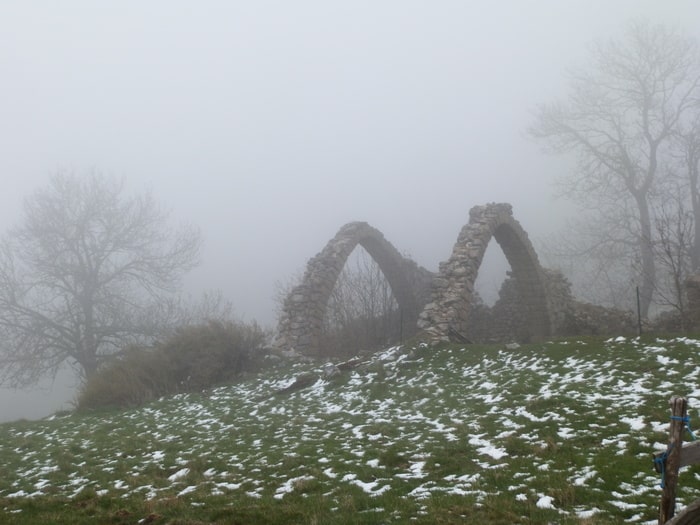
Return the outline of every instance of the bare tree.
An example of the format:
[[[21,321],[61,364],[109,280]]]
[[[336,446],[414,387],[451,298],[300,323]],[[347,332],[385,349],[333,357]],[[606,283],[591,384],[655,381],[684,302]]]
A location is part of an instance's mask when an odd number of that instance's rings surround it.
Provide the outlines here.
[[[685,129],[680,131],[676,137],[677,163],[677,178],[687,184],[687,193],[691,208],[693,220],[693,230],[691,254],[691,267],[693,272],[700,272],[700,110],[699,108],[694,119]]]
[[[390,286],[379,266],[363,248],[359,247],[351,255],[339,276],[328,302],[321,335],[325,346],[340,354],[356,354],[359,350],[376,348],[399,339],[401,330],[401,316],[399,308]]]
[[[0,380],[12,386],[25,386],[33,383],[43,376],[55,374],[60,366],[67,362],[78,369],[84,380],[93,375],[102,362],[130,343],[147,341],[156,336],[164,323],[178,315],[177,295],[182,275],[196,265],[201,243],[199,231],[192,227],[170,228],[168,214],[158,207],[150,195],[130,196],[125,194],[123,181],[94,173],[84,177],[63,174],[52,177],[47,188],[37,191],[25,201],[23,222],[5,235],[0,244]]]
[[[634,285],[630,281],[630,275],[636,273],[635,268],[638,263],[636,246],[634,241],[633,224],[625,220],[628,216],[626,208],[622,206],[618,209],[611,209],[612,215],[606,214],[608,210],[592,209],[567,222],[566,229],[551,235],[548,239],[541,241],[539,251],[546,266],[559,269],[570,278],[575,296],[592,303],[619,309],[628,309],[632,306]]]
[[[662,305],[671,307],[678,314],[681,329],[685,329],[687,322],[687,313],[685,282],[691,273],[692,261],[694,220],[692,212],[687,209],[687,200],[684,187],[676,185],[675,190],[668,188],[657,201],[655,216],[656,239],[655,244],[655,256],[662,273],[656,284],[656,292]]]
[[[654,255],[654,221],[650,202],[651,194],[660,172],[660,166],[668,161],[674,137],[697,114],[700,83],[700,64],[695,42],[661,26],[652,26],[640,22],[630,25],[625,39],[598,44],[591,48],[591,68],[574,71],[570,76],[570,92],[567,102],[540,106],[530,131],[531,135],[546,142],[553,152],[576,152],[579,166],[563,183],[563,192],[585,207],[593,205],[607,210],[606,217],[620,216],[614,210],[623,207],[631,213],[622,220],[634,224],[634,235],[626,239],[635,243],[639,265],[643,316],[648,313],[656,283],[656,263]],[[612,229],[618,228],[614,221],[606,225]],[[601,235],[606,236],[608,232],[601,230]]]

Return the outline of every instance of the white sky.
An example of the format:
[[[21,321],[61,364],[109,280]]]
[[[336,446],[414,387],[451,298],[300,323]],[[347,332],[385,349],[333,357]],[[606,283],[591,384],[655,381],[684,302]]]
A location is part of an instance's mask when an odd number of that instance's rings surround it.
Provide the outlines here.
[[[472,205],[506,201],[534,241],[560,227],[566,203],[553,202],[551,180],[569,165],[565,160],[548,157],[524,134],[535,106],[565,94],[564,70],[584,59],[588,42],[620,34],[628,20],[641,16],[700,36],[700,3],[694,0],[381,1],[184,1],[0,0],[0,231],[19,220],[22,199],[58,170],[98,170],[126,177],[131,190],[151,189],[159,202],[172,209],[175,219],[200,225],[206,239],[202,266],[186,280],[190,293],[219,288],[233,303],[238,316],[274,326],[274,283],[288,281],[347,221],[362,220],[381,230],[398,249],[433,271],[449,254]]]

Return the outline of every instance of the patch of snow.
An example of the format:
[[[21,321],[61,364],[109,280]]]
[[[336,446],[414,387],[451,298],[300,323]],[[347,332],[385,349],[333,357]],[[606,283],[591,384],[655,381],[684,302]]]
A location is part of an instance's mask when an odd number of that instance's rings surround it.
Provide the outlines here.
[[[623,417],[619,420],[629,425],[633,431],[643,430],[646,426],[646,424],[643,416],[639,416],[635,418],[627,417]]]
[[[181,491],[177,494],[177,498],[188,494],[193,492],[197,489],[197,485],[192,485],[187,487]]]
[[[544,496],[543,494],[538,500],[536,504],[537,508],[548,509],[553,509],[555,508],[553,504],[553,498],[549,496]]]
[[[398,475],[394,476],[402,479],[419,479],[425,477],[426,474],[422,471],[426,463],[425,461],[420,461],[418,462],[412,463],[410,467],[409,466],[410,473],[396,474]]]
[[[515,411],[515,415],[522,416],[534,422],[543,422],[547,421],[551,419],[551,417],[539,417],[535,416],[529,412],[523,407],[518,407]]]
[[[273,497],[276,499],[282,499],[286,494],[291,493],[294,489],[297,483],[303,481],[311,480],[315,479],[313,476],[303,475],[298,477],[288,479],[284,484],[277,489]]]
[[[237,483],[230,483],[225,482],[221,483],[217,483],[215,487],[222,488],[229,490],[236,490],[240,488],[242,484],[241,483],[235,484]]]
[[[508,455],[504,448],[499,448],[495,446],[488,441],[481,439],[480,436],[475,436],[470,438],[468,442],[472,445],[478,446],[477,452],[481,454],[490,456],[497,460],[503,457]]]
[[[573,478],[572,483],[575,486],[585,486],[587,481],[593,478],[597,475],[597,472],[587,467],[588,470],[582,472],[580,476]]]
[[[38,482],[34,484],[35,489],[40,490],[50,484],[50,481],[42,478]]]
[[[191,469],[187,468],[182,468],[167,478],[169,481],[174,482],[188,475]],[[115,487],[118,488],[120,487]]]
[[[634,504],[616,500],[611,500],[613,501],[609,501],[610,504],[622,510],[636,510],[641,509],[645,506],[641,504]]]
[[[591,509],[575,509],[576,516],[580,519],[587,519],[592,517],[596,514],[602,511],[596,507],[595,507]]]
[[[388,484],[381,487],[375,490],[374,490],[379,484],[379,480],[365,483],[358,479],[354,479],[351,483],[361,488],[365,492],[373,496],[377,496],[382,494],[391,488]]]
[[[570,438],[575,436],[575,432],[574,429],[567,427],[561,427],[557,432],[558,435],[563,439],[570,439]]]

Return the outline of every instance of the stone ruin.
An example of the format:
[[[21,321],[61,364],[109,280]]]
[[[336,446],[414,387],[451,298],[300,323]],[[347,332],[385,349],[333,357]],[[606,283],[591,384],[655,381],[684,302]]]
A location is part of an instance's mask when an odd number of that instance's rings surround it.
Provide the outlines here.
[[[572,297],[570,284],[560,272],[542,268],[527,233],[513,217],[511,204],[492,203],[472,208],[469,213],[469,221],[461,230],[450,257],[439,265],[439,272],[433,273],[401,255],[380,231],[363,222],[354,222],[344,225],[319,253],[309,261],[300,284],[292,289],[284,301],[278,327],[275,348],[286,351],[293,350],[304,355],[319,356],[326,354],[320,343],[324,314],[332,290],[349,256],[358,245],[362,246],[376,262],[389,283],[405,323],[404,334],[409,337],[419,332],[423,338],[431,341],[480,342],[534,341],[557,335],[609,333],[635,333],[637,323],[631,314],[579,302]],[[493,238],[498,243],[511,267],[508,279],[504,281],[498,301],[491,307],[486,306],[474,290],[474,284],[488,244]],[[700,279],[697,289],[700,306]]]
[[[308,262],[301,284],[293,288],[284,301],[278,327],[278,334],[275,346],[284,350],[292,349],[306,355],[319,355],[323,353],[319,343],[326,305],[337,280],[349,256],[358,245],[362,246],[377,263],[388,282],[402,314],[409,336],[415,334],[418,316],[430,296],[433,274],[409,259],[402,256],[394,246],[386,240],[381,232],[364,222],[353,222],[343,226],[323,250]]]
[[[637,320],[631,312],[596,305],[576,300],[571,293],[571,284],[560,271],[542,268],[548,304],[553,328],[551,336],[593,335],[633,335],[638,331]],[[527,342],[531,340],[526,312],[527,305],[518,292],[513,274],[510,272],[501,287],[498,300],[492,307],[486,306],[476,293],[473,297],[468,331],[474,341],[491,343],[513,341]]]
[[[439,271],[433,280],[431,301],[425,305],[418,321],[418,326],[427,333],[432,340],[441,341],[461,340],[466,341],[474,340],[469,331],[470,314],[476,278],[487,247],[492,238],[500,245],[512,269],[512,273],[519,295],[526,303],[525,311],[528,318],[529,336],[538,339],[551,335],[554,329],[545,290],[544,277],[536,254],[527,234],[513,217],[511,204],[491,204],[470,209],[470,220],[461,230],[449,259],[440,264]]]

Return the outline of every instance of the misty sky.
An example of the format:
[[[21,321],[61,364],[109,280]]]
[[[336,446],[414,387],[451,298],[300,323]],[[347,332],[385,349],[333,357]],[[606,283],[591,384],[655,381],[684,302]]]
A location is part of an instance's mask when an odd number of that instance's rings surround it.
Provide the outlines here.
[[[548,157],[524,134],[536,105],[566,95],[565,68],[582,63],[591,40],[619,35],[628,21],[640,16],[700,37],[700,4],[695,0],[400,1],[165,1],[0,1],[0,231],[19,221],[22,199],[58,171],[85,172],[94,169],[126,178],[131,191],[151,190],[177,221],[194,223],[202,229],[205,240],[202,266],[186,279],[188,292],[218,289],[233,303],[237,316],[273,327],[275,282],[288,282],[346,221],[363,220],[381,230],[396,247],[432,271],[448,256],[472,205],[507,201],[534,242],[561,226],[565,203],[553,201],[552,179],[571,164],[565,159]]]

